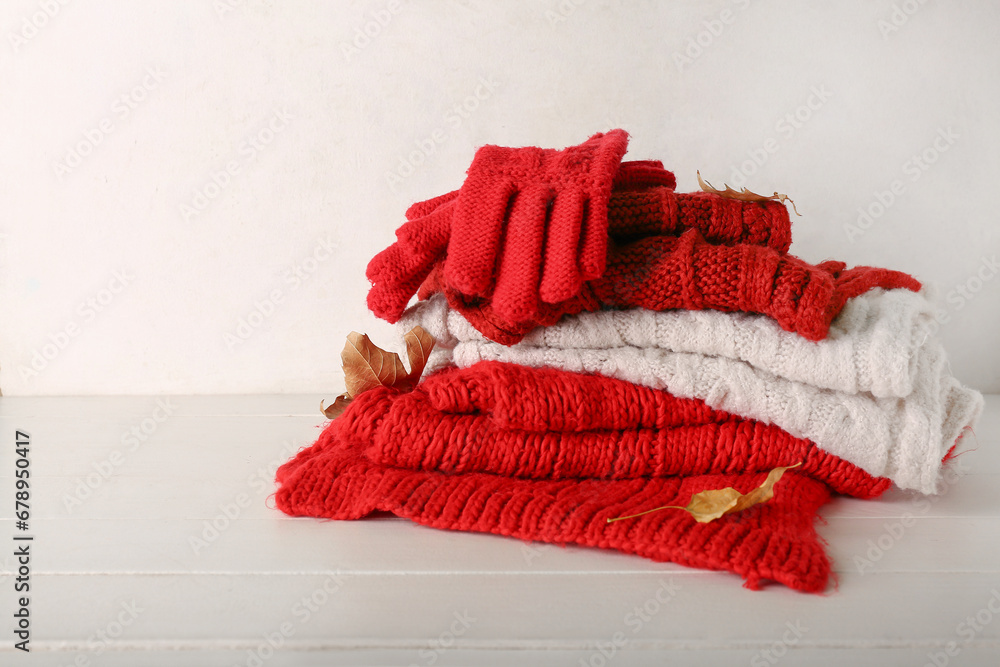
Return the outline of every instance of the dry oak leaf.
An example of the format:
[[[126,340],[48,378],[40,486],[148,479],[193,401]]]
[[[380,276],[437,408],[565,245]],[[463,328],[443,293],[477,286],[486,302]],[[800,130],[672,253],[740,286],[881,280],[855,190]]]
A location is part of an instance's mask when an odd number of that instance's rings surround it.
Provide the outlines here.
[[[693,495],[687,507],[673,506],[663,506],[632,515],[607,519],[608,523],[620,520],[633,518],[665,509],[673,508],[687,511],[700,523],[708,523],[725,515],[741,511],[760,503],[765,502],[773,497],[773,488],[786,470],[801,466],[801,462],[794,465],[772,469],[763,483],[745,495],[731,487],[720,489],[703,491]]]
[[[321,410],[327,418],[334,419],[342,413],[353,398],[366,390],[380,386],[392,387],[405,391],[411,390],[419,380],[435,342],[434,338],[420,326],[416,326],[403,336],[410,368],[408,373],[397,353],[384,351],[372,343],[367,335],[354,332],[350,333],[341,355],[347,391],[336,398],[333,404],[326,408],[321,401]]]
[[[783,203],[790,202],[796,214],[800,216],[792,199],[786,195],[775,192],[770,196],[759,195],[743,188],[739,191],[734,190],[727,185],[725,191],[720,191],[710,184],[703,180],[700,175],[700,171],[696,171],[699,184],[702,190],[726,198],[749,202],[758,202],[775,200]]]

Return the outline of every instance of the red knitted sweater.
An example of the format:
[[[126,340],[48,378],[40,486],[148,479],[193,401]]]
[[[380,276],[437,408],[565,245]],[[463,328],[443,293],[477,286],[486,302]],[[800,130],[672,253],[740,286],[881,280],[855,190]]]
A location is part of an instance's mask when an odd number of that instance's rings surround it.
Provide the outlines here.
[[[513,477],[558,479],[569,478],[619,479],[681,475],[761,471],[802,462],[801,471],[830,485],[837,492],[864,498],[879,496],[892,482],[873,476],[817,447],[813,442],[793,437],[776,426],[715,411],[699,400],[678,398],[666,393],[619,380],[550,369],[537,369],[496,362],[482,362],[466,369],[449,369],[430,376],[413,391],[405,394],[383,386],[361,394],[333,426],[345,440],[368,443],[363,455],[378,465],[452,473],[485,472]]]
[[[920,290],[921,284],[906,273],[869,267],[856,267],[848,271],[842,262],[826,262],[815,266],[768,247],[748,244],[711,245],[694,228],[678,236],[664,235],[650,236],[622,245],[610,245],[605,273],[600,279],[586,283],[580,296],[560,304],[543,306],[533,320],[517,323],[498,316],[489,301],[469,299],[449,288],[436,267],[419,290],[420,299],[440,290],[447,296],[449,304],[489,339],[508,345],[514,344],[535,327],[552,325],[564,315],[607,308],[642,308],[658,311],[672,309],[738,311],[764,314],[774,319],[782,328],[814,341],[825,339],[830,324],[849,299],[876,287]]]
[[[276,503],[286,514],[355,520],[380,509],[434,527],[509,535],[523,539],[609,548],[687,565],[739,573],[752,589],[768,578],[801,590],[816,592],[825,589],[830,566],[812,526],[817,509],[830,497],[827,485],[860,497],[877,497],[890,484],[775,428],[713,410],[701,402],[607,378],[485,361],[463,370],[449,369],[429,377],[409,395],[381,387],[361,394],[314,444],[278,470]],[[701,525],[681,510],[668,510],[609,524],[607,518],[632,514],[663,505],[685,505],[698,491],[732,486],[745,493],[762,482],[770,468],[802,461],[802,468],[787,472],[775,489],[775,498],[762,505]]]

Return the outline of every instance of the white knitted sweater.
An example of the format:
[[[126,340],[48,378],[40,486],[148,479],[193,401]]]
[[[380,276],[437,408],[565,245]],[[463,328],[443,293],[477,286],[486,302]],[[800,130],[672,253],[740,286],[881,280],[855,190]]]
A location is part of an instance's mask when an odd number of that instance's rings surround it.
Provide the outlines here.
[[[932,333],[932,307],[923,295],[903,290],[873,290],[849,301],[830,329],[828,339],[815,343],[781,329],[769,317],[713,311],[603,311],[564,318],[554,326],[534,330],[519,344],[508,347],[488,341],[438,295],[410,309],[399,325],[404,331],[419,323],[438,340],[427,370],[450,364],[466,367],[484,359],[596,373],[706,401],[711,407],[777,425],[794,436],[810,439],[826,451],[851,462],[874,475],[887,477],[903,488],[934,494],[939,488],[943,458],[964,427],[972,425],[982,408],[982,395],[961,385],[947,370],[945,351]]]

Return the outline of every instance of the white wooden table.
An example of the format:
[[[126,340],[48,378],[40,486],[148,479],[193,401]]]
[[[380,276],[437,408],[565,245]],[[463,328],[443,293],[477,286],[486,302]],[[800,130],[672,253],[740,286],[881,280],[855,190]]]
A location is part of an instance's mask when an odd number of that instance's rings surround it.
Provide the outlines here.
[[[388,517],[346,523],[285,517],[270,502],[274,468],[320,433],[319,396],[179,397],[1,398],[0,407],[0,665],[269,665],[408,664],[699,665],[999,665],[1000,646],[1000,396],[988,396],[986,412],[959,463],[964,473],[943,496],[929,500],[894,490],[878,502],[838,498],[824,508],[819,533],[827,540],[839,583],[824,596],[800,594],[775,584],[758,593],[744,589],[736,575],[706,572],[598,550],[537,545],[494,536],[438,531]],[[31,535],[30,655],[13,649],[17,577],[13,535]],[[31,512],[28,532],[16,530],[14,515],[15,439],[17,430],[30,434]]]

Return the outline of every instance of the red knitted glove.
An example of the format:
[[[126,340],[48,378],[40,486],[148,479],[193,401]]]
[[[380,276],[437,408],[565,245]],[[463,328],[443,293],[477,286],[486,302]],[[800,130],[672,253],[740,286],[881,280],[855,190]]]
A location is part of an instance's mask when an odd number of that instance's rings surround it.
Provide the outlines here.
[[[480,473],[452,474],[377,466],[361,455],[362,444],[342,438],[332,422],[315,444],[278,469],[275,505],[286,514],[346,520],[359,519],[380,510],[435,528],[497,534],[527,540],[605,548],[689,566],[733,572],[743,577],[748,588],[759,589],[763,580],[774,580],[800,591],[823,592],[831,567],[813,526],[819,508],[830,499],[826,485],[794,470],[787,471],[776,486],[772,500],[707,523],[697,523],[686,511],[664,510],[610,523],[606,519],[634,514],[665,505],[686,505],[695,493],[732,486],[744,494],[763,483],[766,473],[677,477],[625,480],[531,480]]]
[[[723,244],[745,243],[770,247],[781,252],[787,252],[791,243],[791,225],[787,209],[782,203],[771,201],[750,204],[705,192],[676,193],[672,187],[656,183],[656,174],[674,176],[665,170],[642,166],[647,163],[624,162],[615,181],[615,187],[608,204],[608,235],[617,241],[624,242],[655,235],[677,235],[690,228],[698,229],[709,242]],[[436,198],[415,204],[406,213],[408,221],[426,215],[456,198],[458,190]]]
[[[679,308],[691,310],[711,309],[729,312],[738,311],[764,314],[771,317],[783,328],[815,341],[826,337],[830,324],[847,300],[874,287],[920,290],[921,284],[906,273],[862,266],[845,272],[839,262],[816,266],[766,247],[751,245],[718,246],[707,243],[697,229],[691,229],[679,236],[653,236],[609,250],[607,271],[603,277],[587,284],[579,297],[557,305],[544,307],[533,322],[514,323],[498,315],[488,303],[465,300],[441,282],[440,272],[432,272],[420,291],[421,297],[433,291],[444,291],[452,307],[459,311],[486,337],[506,345],[515,344],[533,327],[551,325],[563,316],[603,308],[642,308],[657,311]]]
[[[595,135],[582,144],[559,151],[534,147],[516,148],[486,146],[478,150],[457,198],[444,272],[448,283],[462,295],[489,298],[498,314],[515,322],[530,320],[537,312],[540,301],[555,303],[576,296],[583,282],[597,278],[604,272],[607,238],[607,206],[616,172],[627,147],[627,134],[621,129]]]
[[[676,193],[670,188],[656,185],[657,181],[673,177],[665,170],[658,171],[648,163],[625,162],[620,170],[622,188],[638,188],[640,183],[652,185],[643,189],[624,189],[613,192],[608,205],[608,232],[613,240],[624,243],[653,235],[677,235],[690,228],[698,229],[708,242],[725,244],[746,243],[766,246],[781,252],[787,251],[791,241],[791,226],[786,207],[776,202],[746,203],[707,193]],[[451,218],[454,212],[456,192],[413,205],[406,213],[410,220],[397,230],[397,242],[374,257],[368,267],[367,274],[373,285],[368,297],[368,305],[376,315],[392,322],[397,321],[411,298],[434,265],[442,259],[448,246]],[[462,301],[478,302],[471,300],[462,293]],[[507,328],[516,327],[516,323],[506,323]]]
[[[662,162],[657,160],[623,161],[614,176],[613,191],[634,191],[658,186],[672,189],[676,187],[676,179],[674,174],[664,168]],[[448,193],[423,201],[412,204],[406,211],[405,216],[408,221],[425,216],[438,207],[457,198],[460,190],[455,190]]]
[[[374,257],[368,265],[366,273],[373,286],[368,296],[368,307],[378,316],[393,322],[398,320],[410,300],[436,263],[444,259],[449,244],[452,221],[456,208],[455,201],[461,191],[455,191],[411,206],[406,212],[407,222],[396,231],[397,241]],[[632,192],[632,199],[638,196],[638,189],[675,185],[675,177],[657,161],[631,161],[622,163],[614,179],[615,185]],[[664,198],[657,194],[654,201],[661,202]],[[636,207],[630,200],[630,211]],[[656,214],[646,210],[646,216]]]
[[[367,305],[376,315],[394,323],[399,319],[411,298],[443,255],[447,246],[454,202],[448,202],[433,209],[424,217],[408,221],[396,231],[397,242],[377,254],[368,264],[366,274],[372,285],[367,297]]]

